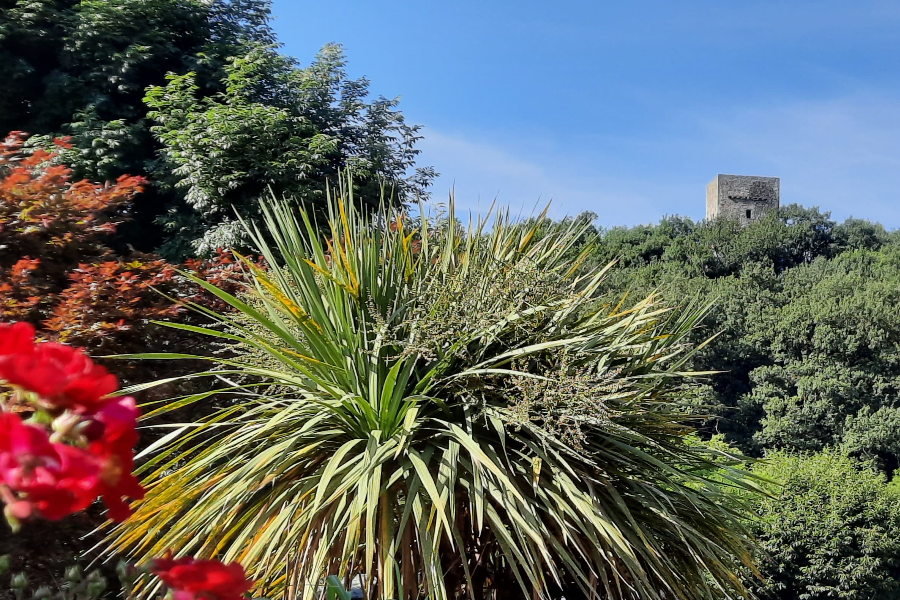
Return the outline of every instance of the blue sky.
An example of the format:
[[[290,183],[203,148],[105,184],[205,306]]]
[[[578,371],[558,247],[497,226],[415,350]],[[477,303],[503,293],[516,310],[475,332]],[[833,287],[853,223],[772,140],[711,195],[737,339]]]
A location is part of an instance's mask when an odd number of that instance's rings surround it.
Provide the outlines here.
[[[782,201],[821,206],[840,219],[853,215],[900,228],[900,0],[715,0],[632,0],[624,2],[458,0],[454,2],[368,0],[317,2],[274,0],[275,28],[287,52],[307,64],[322,45],[334,41],[345,45],[350,76],[367,76],[376,95],[399,96],[408,121],[424,125],[421,162],[441,171],[433,193],[441,201],[455,184],[457,203],[466,208],[486,207],[494,199],[517,208],[552,199],[555,216],[591,210],[603,226],[656,222],[667,213],[703,218],[705,186],[718,172],[782,177]]]

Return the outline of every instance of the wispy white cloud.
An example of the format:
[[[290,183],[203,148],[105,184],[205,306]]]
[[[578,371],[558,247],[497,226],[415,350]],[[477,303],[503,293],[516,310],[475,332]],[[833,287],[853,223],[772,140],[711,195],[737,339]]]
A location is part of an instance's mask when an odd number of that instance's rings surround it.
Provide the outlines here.
[[[453,189],[457,206],[466,211],[483,212],[494,202],[526,215],[542,210],[545,204],[551,203],[551,215],[558,217],[589,210],[600,215],[599,221],[605,225],[628,224],[657,221],[660,215],[659,197],[666,197],[664,186],[649,180],[641,181],[618,177],[600,167],[590,170],[578,166],[586,157],[562,155],[558,151],[544,152],[510,143],[492,142],[428,129],[424,132],[422,164],[434,164],[441,175],[434,187],[434,200],[442,202]]]
[[[805,205],[819,205],[840,217],[851,215],[878,220],[892,227],[900,227],[900,97],[878,91],[864,91],[833,99],[787,103],[776,107],[756,107],[737,111],[731,118],[702,119],[702,136],[720,147],[729,164],[736,165],[742,161],[755,165],[768,165],[770,171],[782,177],[783,201],[795,201]]]
[[[900,228],[900,97],[884,91],[868,90],[822,100],[787,100],[767,106],[725,107],[715,114],[686,111],[673,117],[687,124],[680,132],[628,141],[604,140],[588,149],[554,140],[517,140],[513,134],[488,138],[427,129],[423,146],[423,163],[434,164],[442,174],[435,188],[435,199],[442,199],[453,185],[459,205],[465,209],[486,208],[496,196],[500,203],[529,211],[540,200],[553,199],[553,213],[558,216],[588,210],[598,213],[602,225],[654,222],[667,213],[703,217],[705,184],[718,172],[781,176],[783,202],[795,202],[832,211],[836,218],[855,216],[881,221],[888,227]],[[625,160],[618,160],[623,152],[629,153]]]

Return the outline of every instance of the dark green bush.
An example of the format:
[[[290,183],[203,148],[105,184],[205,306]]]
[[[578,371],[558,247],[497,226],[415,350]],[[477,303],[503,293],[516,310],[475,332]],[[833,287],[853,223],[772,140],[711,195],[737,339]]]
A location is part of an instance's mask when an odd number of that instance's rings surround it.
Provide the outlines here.
[[[747,585],[763,600],[892,600],[900,598],[900,487],[886,483],[884,476],[834,449],[815,454],[775,452],[754,468],[754,473],[774,482],[766,485],[772,496],[745,496],[759,518],[750,528],[758,538],[764,553],[759,560],[764,581],[750,577]]]

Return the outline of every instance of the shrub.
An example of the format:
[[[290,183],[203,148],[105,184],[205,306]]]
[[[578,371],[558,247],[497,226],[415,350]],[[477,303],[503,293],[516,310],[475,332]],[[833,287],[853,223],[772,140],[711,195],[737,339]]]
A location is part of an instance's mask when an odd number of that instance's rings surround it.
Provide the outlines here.
[[[847,600],[888,600],[900,598],[900,488],[887,485],[883,476],[833,449],[816,454],[774,452],[753,469],[756,474],[773,481],[769,487],[772,497],[757,496],[748,498],[759,518],[751,523],[752,532],[759,538],[763,552],[760,564],[765,582],[751,577],[749,583],[754,592],[763,600],[820,600],[837,598]]]
[[[132,199],[143,190],[144,180],[138,177],[121,176],[115,184],[99,184],[72,180],[71,169],[58,163],[58,153],[25,148],[26,133],[12,132],[0,150],[0,322],[25,320],[43,330],[44,335],[106,354],[138,352],[151,348],[170,349],[185,337],[154,325],[153,321],[185,316],[185,309],[176,302],[200,301],[221,309],[224,305],[178,272],[175,266],[155,256],[138,253],[119,254],[109,245],[109,238],[126,216]],[[184,267],[232,291],[243,278],[242,269],[222,251],[212,259],[189,261]],[[58,149],[67,148],[66,140],[57,140]]]
[[[39,149],[29,152],[24,148],[27,134],[13,131],[0,146],[0,285],[4,291],[23,301],[21,306],[9,306],[0,317],[8,319],[26,318],[39,319],[46,302],[44,295],[66,285],[67,272],[70,265],[110,256],[112,252],[104,243],[108,235],[115,231],[117,213],[143,188],[144,180],[138,177],[122,177],[113,185],[92,184],[86,181],[72,181],[70,169],[56,163],[57,153]],[[56,140],[57,149],[67,147],[66,140]]]
[[[312,598],[324,576],[365,574],[369,598],[519,598],[531,594],[573,599],[598,594],[613,599],[720,598],[724,590],[740,591],[732,566],[737,559],[749,562],[748,541],[720,489],[701,475],[715,466],[707,452],[689,441],[679,398],[687,385],[681,367],[691,351],[684,342],[703,312],[694,309],[672,312],[654,296],[627,306],[607,306],[593,299],[604,271],[577,277],[577,263],[564,258],[586,225],[571,224],[536,237],[537,227],[515,227],[504,217],[461,230],[453,214],[434,228],[425,217],[419,231],[410,231],[399,218],[389,224],[368,222],[349,199],[331,202],[330,240],[319,239],[313,218],[301,210],[302,226],[286,202],[263,206],[267,232],[250,232],[271,266],[269,273],[251,267],[254,284],[240,298],[204,285],[240,312],[235,318],[210,313],[223,327],[205,330],[211,338],[234,344],[238,357],[212,360],[219,366],[208,372],[234,383],[225,393],[234,400],[213,414],[170,434],[143,467],[149,494],[132,520],[110,533],[111,548],[142,558],[173,546],[198,556],[221,556],[247,563],[263,594]],[[205,392],[158,409],[158,413],[210,398]]]
[[[132,199],[142,190],[143,179],[126,177],[106,185],[73,180],[70,168],[60,164],[58,153],[25,148],[25,133],[13,132],[0,147],[0,322],[27,321],[39,329],[39,337],[81,346],[90,353],[103,355],[155,351],[182,351],[199,342],[196,335],[159,326],[153,321],[170,319],[197,323],[198,315],[189,312],[172,300],[198,302],[222,310],[224,304],[178,272],[175,266],[152,255],[117,252],[109,241],[117,226],[128,216]],[[104,520],[96,511],[70,518],[57,529],[38,525],[20,536],[0,536],[0,553],[10,553],[17,561],[17,569],[27,564],[38,587],[48,582],[41,571],[62,573],[62,569],[80,550],[89,548],[94,542],[85,536]],[[114,368],[127,384],[168,378],[198,369],[189,362],[116,361]],[[243,268],[223,252],[209,260],[190,262],[183,267],[233,292],[243,277]],[[175,393],[171,384],[144,394],[145,401]],[[62,544],[54,539],[64,529],[72,539]],[[65,140],[58,140],[58,149],[66,146]],[[182,383],[179,390],[190,390]]]

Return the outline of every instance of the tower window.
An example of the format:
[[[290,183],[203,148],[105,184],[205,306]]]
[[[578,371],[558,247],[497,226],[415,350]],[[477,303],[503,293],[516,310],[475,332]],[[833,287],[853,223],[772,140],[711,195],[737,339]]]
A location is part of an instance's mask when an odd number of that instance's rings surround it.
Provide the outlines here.
[[[751,218],[751,211],[752,210],[748,209],[746,211],[746,218],[749,219]]]

